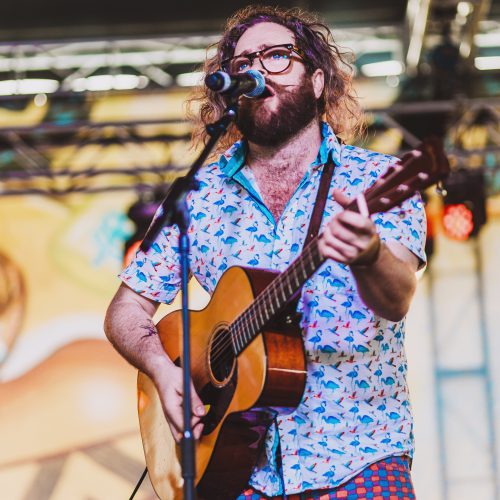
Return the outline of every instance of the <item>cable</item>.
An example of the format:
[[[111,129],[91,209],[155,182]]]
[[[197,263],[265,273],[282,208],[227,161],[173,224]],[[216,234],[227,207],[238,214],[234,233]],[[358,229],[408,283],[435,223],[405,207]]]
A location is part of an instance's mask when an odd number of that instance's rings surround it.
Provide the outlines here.
[[[128,500],[132,500],[137,492],[145,477],[147,473],[147,467],[146,467],[143,472],[131,495]]]

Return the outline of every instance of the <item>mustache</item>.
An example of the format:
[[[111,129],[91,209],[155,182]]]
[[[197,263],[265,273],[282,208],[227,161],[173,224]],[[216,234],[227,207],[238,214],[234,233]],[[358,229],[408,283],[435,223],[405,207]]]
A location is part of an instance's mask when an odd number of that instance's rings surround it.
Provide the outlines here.
[[[303,82],[296,84],[283,84],[277,83],[271,80],[267,80],[264,92],[259,97],[249,97],[243,96],[240,100],[240,114],[253,113],[260,109],[263,100],[271,96],[276,95],[280,96],[281,100],[288,102],[297,91],[297,87],[303,86]]]
[[[285,85],[274,82],[275,81],[270,81],[270,80],[266,82],[266,90],[267,92],[270,87],[274,92],[275,93],[286,92],[288,88],[298,86],[295,84],[291,84]],[[265,96],[266,92],[263,93]]]
[[[245,97],[240,101],[240,105],[252,107],[253,105],[257,105],[259,101],[276,94],[287,94],[290,88],[299,86],[296,84],[291,84],[285,85],[277,83],[273,81],[268,80],[266,83],[265,89],[262,94],[256,97],[247,98],[246,96],[242,96]]]

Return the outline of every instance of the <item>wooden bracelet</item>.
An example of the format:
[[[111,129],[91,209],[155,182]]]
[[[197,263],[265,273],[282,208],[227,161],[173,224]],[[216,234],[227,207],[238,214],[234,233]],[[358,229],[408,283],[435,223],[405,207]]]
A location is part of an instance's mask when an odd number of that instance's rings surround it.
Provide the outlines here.
[[[380,254],[381,246],[381,241],[379,236],[376,233],[373,237],[373,243],[352,262],[350,264],[351,267],[360,268],[367,268],[372,266],[377,260]]]

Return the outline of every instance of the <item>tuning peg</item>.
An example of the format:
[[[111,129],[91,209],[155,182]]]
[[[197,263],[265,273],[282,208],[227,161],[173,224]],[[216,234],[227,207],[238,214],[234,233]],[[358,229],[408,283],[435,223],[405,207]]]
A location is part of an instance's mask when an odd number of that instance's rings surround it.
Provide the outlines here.
[[[443,197],[444,197],[447,195],[447,191],[442,182],[443,181],[439,181],[436,185],[436,190],[437,194]]]

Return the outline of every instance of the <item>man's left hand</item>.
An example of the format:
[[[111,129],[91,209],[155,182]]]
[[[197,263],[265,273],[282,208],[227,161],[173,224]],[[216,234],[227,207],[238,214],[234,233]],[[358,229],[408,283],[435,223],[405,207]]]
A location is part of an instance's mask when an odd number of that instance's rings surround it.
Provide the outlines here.
[[[376,230],[376,226],[369,217],[353,211],[346,210],[336,215],[326,226],[319,240],[318,246],[321,253],[324,257],[333,259],[344,264],[368,266],[376,262],[379,254],[381,242]],[[340,190],[336,189],[333,193],[333,197],[341,206],[346,207],[349,205],[350,201]]]

